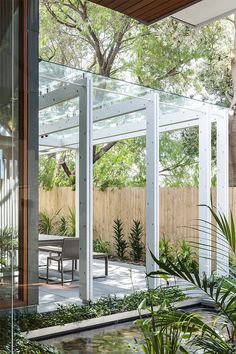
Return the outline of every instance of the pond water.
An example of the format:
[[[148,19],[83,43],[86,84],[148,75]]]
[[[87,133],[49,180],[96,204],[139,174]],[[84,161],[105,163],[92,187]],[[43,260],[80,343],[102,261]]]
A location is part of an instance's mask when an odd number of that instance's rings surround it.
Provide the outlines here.
[[[140,354],[144,353],[140,348],[140,343],[143,337],[138,328],[131,322],[123,324],[115,325],[108,327],[73,334],[44,341],[42,343],[48,344],[53,346],[60,350],[60,353],[65,354],[69,353],[72,354],[131,354],[135,353]],[[194,311],[200,313],[204,317],[209,326],[214,322],[217,315],[215,312],[198,309]],[[190,353],[196,352],[196,348],[192,347],[188,349]],[[197,351],[198,354],[202,353],[202,351]]]
[[[106,329],[98,329],[76,334],[61,337],[45,341],[43,342],[53,346],[60,350],[61,353],[66,354],[68,353],[73,354],[119,354],[131,354],[135,353],[140,354],[144,353],[138,348],[137,341],[141,341],[141,334],[137,328],[131,323],[127,323],[104,328]]]

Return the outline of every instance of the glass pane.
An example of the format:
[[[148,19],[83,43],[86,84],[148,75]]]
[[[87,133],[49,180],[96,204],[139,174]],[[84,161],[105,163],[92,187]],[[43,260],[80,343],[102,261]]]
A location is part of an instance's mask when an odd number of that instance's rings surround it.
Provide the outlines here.
[[[189,98],[160,91],[156,91],[136,84],[108,78],[61,65],[42,61],[40,64],[40,95],[45,94],[70,83],[77,83],[77,85],[84,75],[89,76],[93,82],[93,99],[94,119],[96,119],[96,114],[99,109],[105,108],[113,106],[117,103],[123,103],[135,98],[143,102],[150,99],[146,95],[155,92],[159,94],[160,100],[160,125],[166,132],[172,124],[181,123],[173,128],[181,129],[182,127],[194,125],[192,123],[185,125],[187,121],[195,122],[201,117],[205,117],[210,113],[213,121],[225,114],[225,108]],[[50,149],[63,147],[74,148],[78,146],[78,126],[68,130],[58,129],[59,123],[62,127],[67,119],[74,119],[78,121],[79,115],[79,97],[56,104],[39,112],[39,123],[40,129],[45,130],[49,124],[56,123],[55,132],[50,128],[50,136],[46,136],[48,139]],[[96,143],[110,141],[115,139],[119,140],[123,137],[129,137],[145,135],[146,123],[146,117],[145,110],[133,113],[125,114],[115,117],[94,122],[94,139]],[[40,137],[40,144],[43,143],[40,151],[45,151],[46,141]]]
[[[19,272],[19,248],[20,240],[18,224],[19,207],[18,209],[19,193],[19,135],[18,112],[19,107],[18,60],[19,14],[18,1],[2,0],[0,3],[0,311],[4,309],[10,311],[13,302],[17,302],[22,299],[19,284],[20,275]],[[0,325],[0,352],[11,339],[11,322],[10,318],[4,320],[0,313],[0,320],[2,321]]]

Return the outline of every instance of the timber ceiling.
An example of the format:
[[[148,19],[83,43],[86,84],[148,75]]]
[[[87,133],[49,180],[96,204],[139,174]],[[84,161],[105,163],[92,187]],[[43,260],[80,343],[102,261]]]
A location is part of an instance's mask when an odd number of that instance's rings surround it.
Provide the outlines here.
[[[90,0],[95,3],[114,10],[120,12],[141,22],[145,24],[151,24],[185,8],[203,0]]]

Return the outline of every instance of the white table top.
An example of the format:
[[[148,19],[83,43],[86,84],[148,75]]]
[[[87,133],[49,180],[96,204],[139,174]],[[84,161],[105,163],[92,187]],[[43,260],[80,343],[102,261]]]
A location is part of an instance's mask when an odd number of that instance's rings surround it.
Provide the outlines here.
[[[69,238],[72,236],[65,236],[55,235],[39,234],[39,236],[38,240],[41,241],[59,241],[64,239],[65,238]]]

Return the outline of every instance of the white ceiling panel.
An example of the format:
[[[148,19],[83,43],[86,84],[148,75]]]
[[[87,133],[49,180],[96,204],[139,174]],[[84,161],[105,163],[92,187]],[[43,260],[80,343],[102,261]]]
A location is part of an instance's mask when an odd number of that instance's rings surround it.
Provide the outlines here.
[[[236,0],[203,0],[198,3],[187,8],[174,14],[173,17],[178,20],[192,26],[200,26],[208,23],[213,20],[218,19],[225,16],[230,14],[236,12]]]

